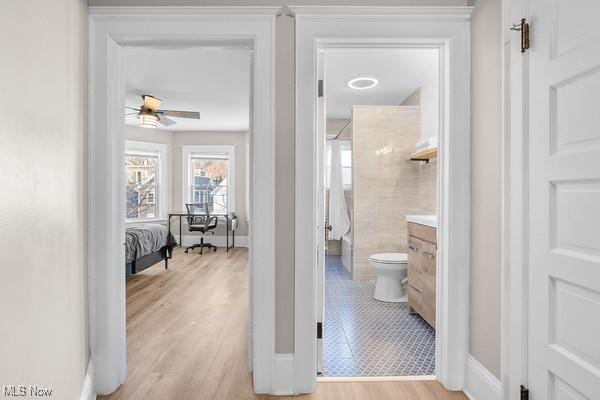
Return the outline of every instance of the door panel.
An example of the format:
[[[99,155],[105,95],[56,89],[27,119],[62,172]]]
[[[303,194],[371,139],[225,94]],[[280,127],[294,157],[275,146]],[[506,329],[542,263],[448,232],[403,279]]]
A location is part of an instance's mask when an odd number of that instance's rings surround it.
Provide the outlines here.
[[[552,57],[558,57],[572,49],[581,47],[586,41],[597,40],[600,36],[600,24],[598,24],[598,17],[597,10],[590,9],[590,6],[595,7],[594,0],[550,0],[548,5],[550,13],[555,13],[550,15],[551,20],[550,25],[551,29]]]
[[[551,144],[555,153],[563,153],[570,150],[575,150],[592,145],[600,146],[600,130],[586,128],[593,126],[600,126],[600,114],[597,109],[600,102],[600,68],[552,86],[551,91],[552,120],[551,133],[552,139]]]
[[[600,24],[596,21],[600,15],[600,3],[596,0],[534,0],[530,3],[532,46],[528,55],[530,64],[529,79],[530,190],[529,211],[530,218],[529,241],[529,336],[530,350],[529,371],[531,396],[532,400],[600,399],[600,242]]]

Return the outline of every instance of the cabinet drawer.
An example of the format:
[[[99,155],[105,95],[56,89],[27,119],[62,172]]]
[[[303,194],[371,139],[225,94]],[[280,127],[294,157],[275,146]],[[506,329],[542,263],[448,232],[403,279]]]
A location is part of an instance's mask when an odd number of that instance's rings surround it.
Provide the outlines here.
[[[437,241],[437,232],[436,228],[434,228],[427,226],[410,222],[407,225],[408,235],[419,238],[425,240],[429,242],[436,243]]]

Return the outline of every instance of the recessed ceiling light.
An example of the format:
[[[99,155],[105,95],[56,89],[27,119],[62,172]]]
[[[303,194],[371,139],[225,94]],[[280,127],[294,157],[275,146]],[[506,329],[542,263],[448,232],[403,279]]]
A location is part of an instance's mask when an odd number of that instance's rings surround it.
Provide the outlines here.
[[[376,78],[370,77],[358,77],[353,79],[348,82],[348,86],[353,89],[358,90],[363,90],[372,88],[378,85],[378,81]]]

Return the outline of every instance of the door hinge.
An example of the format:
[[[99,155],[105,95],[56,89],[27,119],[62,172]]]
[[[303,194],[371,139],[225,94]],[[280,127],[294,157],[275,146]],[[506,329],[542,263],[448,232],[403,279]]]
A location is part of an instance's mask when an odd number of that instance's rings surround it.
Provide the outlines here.
[[[322,80],[318,80],[318,97],[320,98],[324,97],[324,80],[320,79]]]
[[[519,24],[513,24],[511,30],[515,31],[519,31],[521,34],[521,53],[523,53],[530,48],[530,29],[529,24],[526,19],[527,18],[522,18]]]
[[[322,322],[317,322],[317,339],[322,339]]]
[[[523,385],[521,385],[520,388],[520,400],[529,400],[529,389],[527,388]]]

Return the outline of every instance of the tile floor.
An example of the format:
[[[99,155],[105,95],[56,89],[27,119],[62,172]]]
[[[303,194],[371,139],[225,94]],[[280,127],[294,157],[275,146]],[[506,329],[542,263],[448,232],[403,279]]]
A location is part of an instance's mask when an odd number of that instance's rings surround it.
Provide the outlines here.
[[[338,377],[365,376],[400,376],[433,375],[435,367],[435,331],[419,315],[409,315],[407,303],[386,303],[373,299],[374,281],[352,281],[350,275],[342,265],[340,256],[328,256],[326,260],[325,282],[325,316],[323,337],[324,353],[324,376]]]

